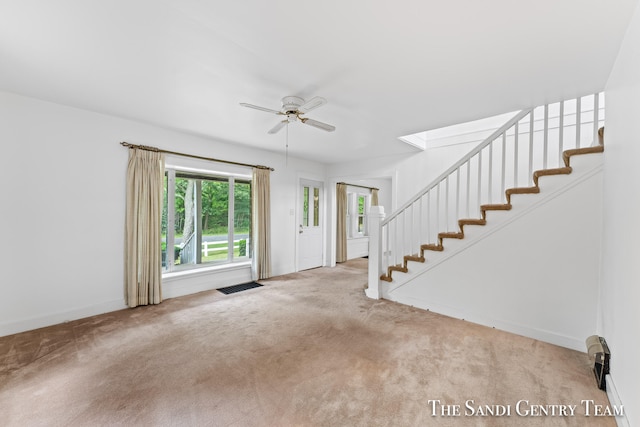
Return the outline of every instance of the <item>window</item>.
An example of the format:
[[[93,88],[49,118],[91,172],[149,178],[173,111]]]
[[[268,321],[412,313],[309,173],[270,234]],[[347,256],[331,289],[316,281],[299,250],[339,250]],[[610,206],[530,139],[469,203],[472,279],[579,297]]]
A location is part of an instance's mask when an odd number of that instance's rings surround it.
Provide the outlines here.
[[[371,197],[369,193],[347,192],[348,201],[347,222],[348,231],[347,232],[348,237],[353,238],[368,236],[368,230],[367,215],[369,211]]]
[[[361,195],[357,195],[357,213],[358,217],[357,222],[357,233],[361,235],[365,234],[365,196]]]
[[[164,272],[200,267],[249,259],[250,254],[251,206],[251,182],[247,177],[210,175],[167,168],[165,179],[165,192],[162,227],[162,266]]]

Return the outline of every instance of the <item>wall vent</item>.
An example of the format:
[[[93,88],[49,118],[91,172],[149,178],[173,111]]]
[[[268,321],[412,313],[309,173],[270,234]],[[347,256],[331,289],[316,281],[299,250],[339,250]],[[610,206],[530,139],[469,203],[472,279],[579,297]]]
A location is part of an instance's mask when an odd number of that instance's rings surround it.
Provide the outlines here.
[[[610,352],[607,344],[604,338],[594,335],[587,338],[586,343],[588,355],[594,362],[594,367],[593,369],[598,386],[602,390],[606,391],[606,382],[605,377],[609,372],[609,366]]]

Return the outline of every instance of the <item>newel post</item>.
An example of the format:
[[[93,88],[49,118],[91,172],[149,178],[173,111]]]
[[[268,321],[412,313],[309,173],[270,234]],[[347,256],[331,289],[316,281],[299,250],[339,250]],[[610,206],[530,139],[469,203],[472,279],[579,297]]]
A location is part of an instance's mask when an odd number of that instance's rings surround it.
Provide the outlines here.
[[[364,292],[369,298],[380,299],[380,282],[382,254],[382,242],[381,223],[385,217],[384,206],[371,206],[369,212],[368,218],[369,238],[368,265],[368,287]]]

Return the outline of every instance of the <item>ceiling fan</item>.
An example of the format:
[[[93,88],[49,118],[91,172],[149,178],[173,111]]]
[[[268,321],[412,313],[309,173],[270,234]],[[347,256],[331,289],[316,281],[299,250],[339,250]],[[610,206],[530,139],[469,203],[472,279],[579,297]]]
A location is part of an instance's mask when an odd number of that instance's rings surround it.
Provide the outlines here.
[[[281,110],[276,110],[246,103],[240,103],[241,106],[251,108],[286,117],[267,132],[274,135],[288,123],[298,122],[330,132],[335,131],[335,126],[330,125],[322,122],[301,116],[327,103],[327,99],[320,97],[315,97],[307,101],[297,96],[285,96],[282,100],[282,106]]]

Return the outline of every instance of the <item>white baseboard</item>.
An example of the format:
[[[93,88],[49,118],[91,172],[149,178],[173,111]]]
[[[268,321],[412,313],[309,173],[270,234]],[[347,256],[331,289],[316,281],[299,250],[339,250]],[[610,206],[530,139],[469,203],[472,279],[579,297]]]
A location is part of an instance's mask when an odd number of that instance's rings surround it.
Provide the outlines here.
[[[436,303],[432,301],[427,302],[417,298],[404,296],[400,298],[388,298],[394,301],[404,304],[423,309],[447,316],[463,320],[523,336],[578,351],[585,352],[585,347],[584,340],[545,330],[530,327],[512,322],[495,319],[461,310],[447,305]]]
[[[605,375],[606,385],[606,390],[607,396],[611,405],[618,408],[622,407],[623,404],[618,393],[611,375]],[[631,427],[625,411],[622,415],[616,416],[616,422],[618,427]]]
[[[5,336],[49,326],[114,311],[125,309],[126,305],[123,298],[116,300],[108,301],[93,305],[66,311],[47,314],[41,316],[24,319],[17,321],[0,324],[0,336]]]
[[[251,281],[251,268],[249,263],[241,263],[207,271],[197,271],[163,279],[162,289],[163,299],[177,297]],[[47,314],[40,316],[0,324],[0,337],[58,324],[127,308],[123,298],[65,311]]]

